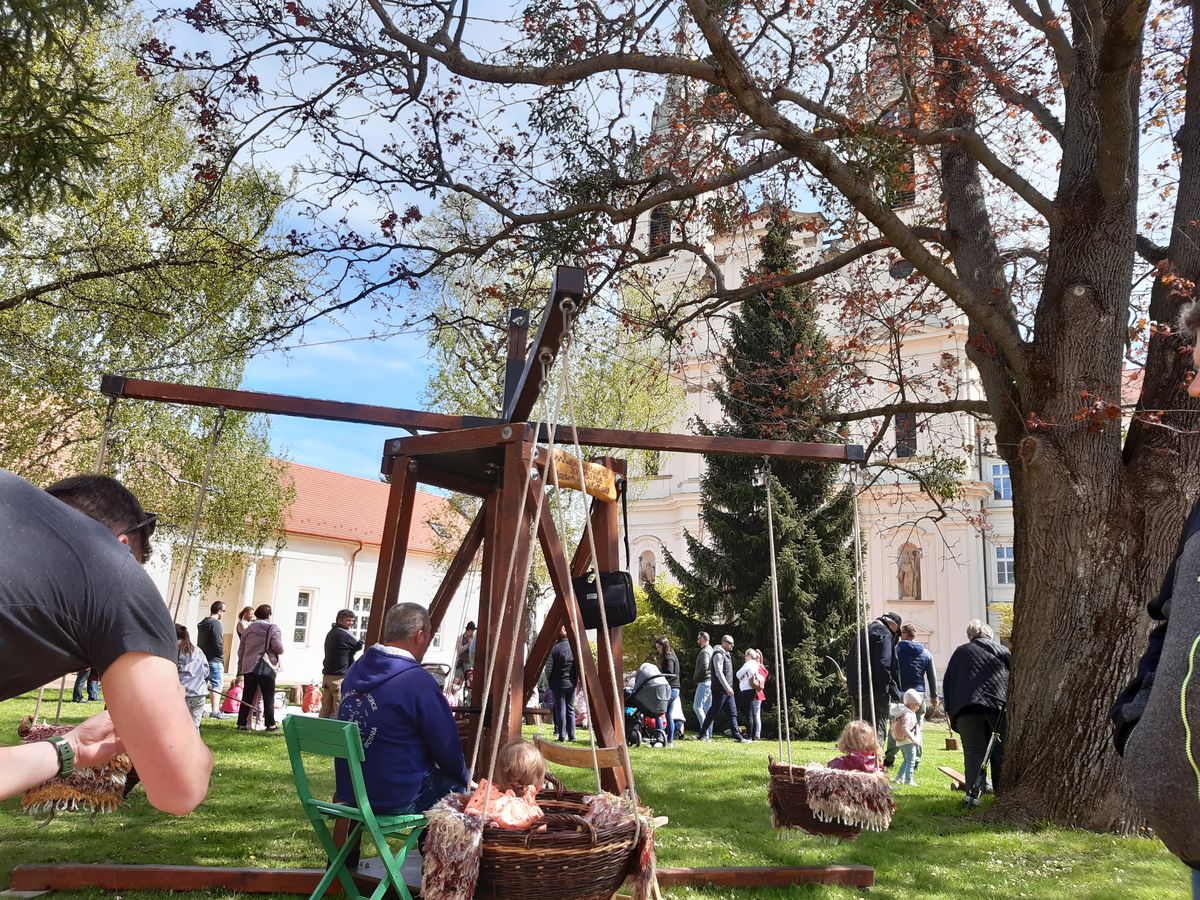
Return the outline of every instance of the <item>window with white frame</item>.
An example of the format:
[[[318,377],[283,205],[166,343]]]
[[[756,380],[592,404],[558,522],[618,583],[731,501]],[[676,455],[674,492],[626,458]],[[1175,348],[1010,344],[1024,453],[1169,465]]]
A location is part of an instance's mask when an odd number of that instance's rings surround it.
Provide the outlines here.
[[[365,640],[372,604],[372,598],[368,595],[353,595],[349,607],[356,617],[355,626],[350,630],[358,640]]]
[[[1001,585],[1015,585],[1015,567],[1013,546],[995,546],[996,568],[996,584]]]
[[[293,643],[300,644],[307,644],[310,618],[314,603],[315,592],[311,589],[300,589],[297,593],[296,608],[293,626]]]
[[[994,464],[991,468],[994,499],[1008,501],[1012,500],[1012,487],[1009,464]]]
[[[434,649],[440,648],[441,644],[441,633],[440,628],[433,636],[430,646]]]

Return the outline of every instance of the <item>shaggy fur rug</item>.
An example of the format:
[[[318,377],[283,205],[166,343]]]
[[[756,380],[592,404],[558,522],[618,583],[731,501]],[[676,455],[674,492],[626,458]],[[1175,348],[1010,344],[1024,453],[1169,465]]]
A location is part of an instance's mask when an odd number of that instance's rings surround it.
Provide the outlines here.
[[[90,813],[113,812],[121,805],[127,775],[133,767],[128,755],[120,754],[98,769],[79,769],[65,778],[56,777],[25,792],[20,802],[23,810],[32,815],[44,815],[51,817],[59,812],[85,811]],[[17,728],[22,743],[32,743],[69,732],[75,726],[55,726],[47,724],[34,724],[31,717],[26,717]]]
[[[819,820],[827,822],[840,822],[870,830],[883,831],[888,829],[895,809],[895,802],[888,782],[877,774],[833,769],[814,763],[804,767],[804,775],[808,806]]]

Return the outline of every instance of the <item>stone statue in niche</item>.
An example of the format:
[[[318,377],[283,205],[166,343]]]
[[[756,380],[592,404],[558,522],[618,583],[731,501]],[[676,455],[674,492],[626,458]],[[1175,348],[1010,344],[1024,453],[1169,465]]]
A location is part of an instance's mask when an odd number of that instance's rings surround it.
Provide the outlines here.
[[[641,554],[639,562],[639,581],[643,584],[651,584],[655,582],[656,578],[656,564],[654,555],[651,551],[646,551]]]
[[[897,570],[900,600],[921,600],[921,551],[919,547],[910,543],[905,543],[900,549],[898,557]]]

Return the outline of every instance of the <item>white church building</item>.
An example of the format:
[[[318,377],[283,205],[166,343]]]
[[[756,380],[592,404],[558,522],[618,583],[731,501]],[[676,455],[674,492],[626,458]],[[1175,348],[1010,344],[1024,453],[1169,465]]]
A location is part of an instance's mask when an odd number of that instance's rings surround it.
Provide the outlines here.
[[[864,582],[872,617],[893,609],[912,624],[942,667],[955,647],[965,641],[968,620],[995,618],[995,608],[1012,602],[1014,590],[1012,492],[1008,466],[993,454],[988,423],[963,412],[932,416],[900,412],[872,449],[858,501],[866,552]],[[895,402],[896,378],[885,369],[900,367],[907,400],[984,399],[978,374],[965,354],[966,320],[945,301],[942,309],[893,333],[879,336],[880,345],[854,354],[864,378],[855,402],[862,410]],[[643,217],[639,234],[646,250],[682,235],[703,249],[707,266],[693,254],[673,254],[646,266],[645,290],[669,303],[683,293],[698,296],[713,284],[712,264],[718,265],[726,289],[736,289],[758,259],[758,244],[769,223],[765,209],[730,231],[705,228],[699,215],[681,223],[671,210],[661,207]],[[688,564],[684,532],[706,538],[700,511],[703,458],[697,455],[664,453],[657,472],[634,484],[629,511],[633,553],[641,579],[664,573],[663,552]],[[719,423],[723,413],[713,393],[725,344],[721,318],[697,325],[691,340],[671,369],[685,403],[675,430],[690,430],[696,420]],[[912,267],[881,252],[866,258],[856,271],[830,275],[813,287],[824,300],[865,285],[885,297],[912,274]],[[793,236],[801,267],[817,263],[840,250],[819,213],[792,213],[803,226]],[[934,458],[954,471],[955,498],[937,504],[923,490],[914,473]],[[673,79],[655,113],[656,133],[670,128],[668,107],[686,104],[686,83]],[[851,423],[850,442],[868,445],[882,421],[882,417]],[[824,330],[835,346],[843,337],[838,305],[825,304]],[[913,190],[894,204],[902,216],[917,211],[921,191]],[[684,140],[702,140],[702,131]]]

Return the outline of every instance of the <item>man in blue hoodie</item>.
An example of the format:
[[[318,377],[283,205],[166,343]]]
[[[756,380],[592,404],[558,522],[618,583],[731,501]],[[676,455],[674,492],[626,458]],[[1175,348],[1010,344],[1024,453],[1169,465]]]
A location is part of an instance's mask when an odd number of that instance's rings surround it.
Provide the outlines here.
[[[369,648],[350,668],[344,679],[338,719],[358,723],[364,748],[363,775],[368,797],[375,812],[383,815],[424,812],[448,793],[465,791],[470,780],[456,726],[449,707],[434,678],[420,664],[433,636],[426,608],[414,603],[400,603],[388,612],[383,627],[382,642]],[[343,760],[335,760],[337,796],[342,802],[352,802],[353,794],[347,767]]]
[[[938,682],[936,668],[932,656],[922,643],[916,640],[917,635],[916,628],[910,623],[902,626],[899,633],[901,639],[896,646],[896,656],[899,672],[901,691],[916,690],[924,699],[917,713],[918,730],[922,727],[924,718],[930,706],[938,702]],[[885,765],[890,767],[894,762],[898,748],[889,728],[885,756]],[[916,767],[919,767],[922,747],[918,743],[916,753]]]

